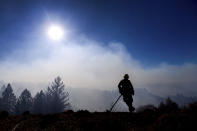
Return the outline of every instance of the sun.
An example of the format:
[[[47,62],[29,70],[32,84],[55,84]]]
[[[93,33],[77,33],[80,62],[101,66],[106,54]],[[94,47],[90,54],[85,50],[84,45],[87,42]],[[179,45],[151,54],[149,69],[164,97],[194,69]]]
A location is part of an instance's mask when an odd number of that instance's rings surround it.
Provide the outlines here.
[[[63,37],[64,32],[62,27],[58,25],[50,25],[48,29],[48,32],[47,32],[50,39],[55,40],[57,41],[62,39]]]

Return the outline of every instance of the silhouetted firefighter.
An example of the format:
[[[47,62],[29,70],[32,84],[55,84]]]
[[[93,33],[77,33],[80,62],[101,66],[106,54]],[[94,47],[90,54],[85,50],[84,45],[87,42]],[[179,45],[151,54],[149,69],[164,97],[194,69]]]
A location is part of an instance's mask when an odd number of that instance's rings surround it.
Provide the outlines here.
[[[132,84],[129,79],[129,75],[127,74],[125,74],[124,77],[124,79],[120,81],[118,85],[119,91],[120,93],[123,97],[124,102],[128,105],[130,113],[131,111],[132,113],[135,109],[132,104],[133,102],[132,94],[133,96],[134,94],[134,89]]]

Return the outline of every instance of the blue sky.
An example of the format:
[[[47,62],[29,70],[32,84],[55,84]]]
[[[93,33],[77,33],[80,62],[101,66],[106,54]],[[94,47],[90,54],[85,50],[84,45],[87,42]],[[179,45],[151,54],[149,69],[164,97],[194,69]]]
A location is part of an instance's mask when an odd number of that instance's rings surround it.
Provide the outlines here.
[[[34,84],[41,83],[46,85],[56,77],[61,76],[67,87],[87,88],[91,88],[107,90],[112,90],[117,89],[117,85],[125,73],[128,73],[135,88],[145,88],[156,94],[171,95],[179,93],[189,96],[196,96],[197,88],[196,89],[197,81],[197,36],[197,2],[190,0],[185,1],[179,0],[143,0],[128,0],[130,1],[123,0],[57,0],[0,0],[0,83],[20,83],[20,85],[26,85],[23,83],[32,83]],[[58,42],[48,38],[47,31],[51,24],[61,25],[66,33],[64,39]],[[41,87],[35,87],[36,91]]]
[[[91,39],[102,43],[115,42],[120,42],[124,44],[128,51],[133,57],[141,62],[145,66],[155,66],[163,62],[179,65],[185,63],[197,63],[197,36],[197,2],[193,0],[178,1],[172,0],[153,0],[149,1],[133,0],[126,1],[108,0],[84,0],[80,1],[76,0],[45,0],[41,1],[11,0],[0,0],[0,60],[4,59],[7,56],[13,51],[17,49],[24,49],[32,46],[28,40],[34,39],[35,34],[41,37],[36,29],[38,29],[49,16],[49,20],[59,21],[63,23],[66,21],[69,26],[74,30],[76,34],[82,34]]]

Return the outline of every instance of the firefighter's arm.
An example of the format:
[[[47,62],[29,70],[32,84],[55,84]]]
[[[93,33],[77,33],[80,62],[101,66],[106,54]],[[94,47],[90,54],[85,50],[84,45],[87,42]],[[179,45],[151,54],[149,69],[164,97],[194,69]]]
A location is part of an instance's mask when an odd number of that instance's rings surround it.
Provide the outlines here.
[[[119,91],[122,95],[122,81],[120,81],[118,85]]]

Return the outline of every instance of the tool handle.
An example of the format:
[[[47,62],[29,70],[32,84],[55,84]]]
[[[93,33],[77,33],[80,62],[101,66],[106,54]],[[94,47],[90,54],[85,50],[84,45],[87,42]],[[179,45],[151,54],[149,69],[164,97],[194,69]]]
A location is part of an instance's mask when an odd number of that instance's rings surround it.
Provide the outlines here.
[[[116,101],[112,106],[110,109],[110,113],[118,101],[121,97],[123,95],[120,95]]]

